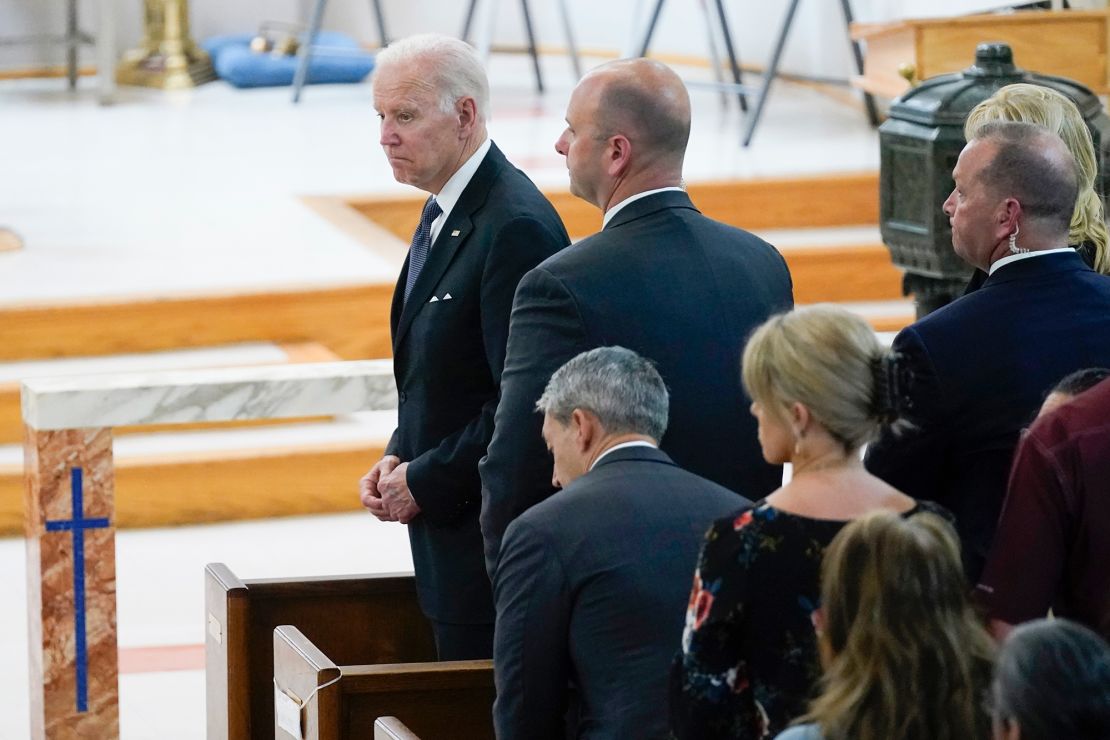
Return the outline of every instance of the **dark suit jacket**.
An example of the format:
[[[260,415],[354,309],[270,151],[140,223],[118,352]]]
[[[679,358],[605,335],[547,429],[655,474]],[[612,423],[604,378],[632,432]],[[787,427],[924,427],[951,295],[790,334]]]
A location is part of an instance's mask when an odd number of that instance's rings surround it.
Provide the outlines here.
[[[408,270],[407,258],[395,290],[391,319],[395,375],[399,394],[398,425],[386,451],[409,463],[407,478],[410,489],[422,512],[408,527],[421,606],[430,618],[453,623],[491,623],[493,616],[491,588],[484,569],[479,525],[480,487],[477,465],[489,442],[503,364],[512,298],[519,279],[527,271],[568,244],[569,239],[553,207],[524,174],[512,166],[494,144],[449,215],[403,308],[403,292]]]
[[[533,408],[553,372],[579,353],[600,346],[621,345],[654,361],[670,392],[670,422],[660,446],[683,467],[754,500],[764,497],[781,484],[781,468],[763,462],[747,400],[740,385],[740,361],[743,345],[753,329],[771,315],[792,308],[791,280],[783,258],[772,246],[749,233],[701,216],[684,192],[670,191],[636,200],[618,212],[604,230],[549,259],[523,277],[513,304],[509,343],[493,439],[481,469],[483,490],[482,523],[488,570],[493,573],[502,535],[513,518],[551,494],[552,461],[539,434],[543,419]]]
[[[1086,242],[1075,247],[1076,251],[1082,258],[1085,264],[1093,268],[1095,263],[1096,253],[1094,244],[1090,242]],[[969,282],[964,291],[964,295],[969,294],[979,289],[986,281],[988,273],[980,269],[975,269]]]
[[[497,696],[493,715],[499,740],[563,739],[569,681],[577,694],[577,729],[569,735],[582,738],[666,738],[668,667],[680,645],[691,580],[704,534],[712,522],[749,503],[734,493],[679,468],[661,451],[641,446],[614,451],[601,459],[593,470],[518,518],[507,530],[495,582],[497,610],[495,661]]]
[[[1003,266],[979,288],[899,332],[893,348],[905,354],[915,377],[911,393],[913,408],[909,418],[920,430],[898,437],[888,432],[868,450],[867,468],[912,497],[937,501],[955,514],[971,582],[976,582],[992,539],[1005,491],[1011,460],[1021,429],[1030,424],[1049,389],[1071,371],[1094,366],[1110,366],[1110,279],[1087,268],[1079,254],[1062,253],[1023,260]]]

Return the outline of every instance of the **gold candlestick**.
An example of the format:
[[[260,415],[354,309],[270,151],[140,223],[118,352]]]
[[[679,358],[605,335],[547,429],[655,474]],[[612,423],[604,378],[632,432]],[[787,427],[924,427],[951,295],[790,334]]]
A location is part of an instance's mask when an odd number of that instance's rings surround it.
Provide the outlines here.
[[[144,0],[144,36],[139,47],[126,53],[117,70],[117,81],[121,84],[136,85],[166,89],[192,88],[216,78],[208,54],[195,45],[189,33],[188,0]]]

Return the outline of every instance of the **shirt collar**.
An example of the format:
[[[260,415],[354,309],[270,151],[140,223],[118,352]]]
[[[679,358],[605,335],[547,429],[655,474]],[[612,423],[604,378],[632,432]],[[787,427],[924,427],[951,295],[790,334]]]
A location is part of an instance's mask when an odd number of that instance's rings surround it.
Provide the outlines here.
[[[638,193],[628,197],[606,211],[603,218],[603,224],[602,228],[604,229],[615,215],[626,206],[642,198],[662,192],[673,191],[683,192],[684,188],[677,186],[671,186],[650,190]]]
[[[643,440],[635,440],[615,445],[602,452],[594,461],[589,470],[593,470],[604,457],[617,450],[634,447],[648,447],[657,449],[657,445],[651,443]]]
[[[442,212],[433,223],[431,227],[431,234],[433,242],[470,181],[491,148],[492,142],[487,138],[478,148],[454,173],[434,197]]]
[[[991,265],[989,269],[989,275],[993,275],[998,269],[1008,264],[1022,260],[1052,254],[1076,251],[1071,247],[1058,248],[1045,250],[1032,251],[1025,253],[1009,255],[998,260]]]

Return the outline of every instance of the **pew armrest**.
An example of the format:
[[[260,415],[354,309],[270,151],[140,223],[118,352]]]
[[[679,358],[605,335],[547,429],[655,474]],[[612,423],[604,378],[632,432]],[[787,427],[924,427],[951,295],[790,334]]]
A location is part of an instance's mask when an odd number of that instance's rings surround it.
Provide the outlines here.
[[[231,591],[239,589],[245,589],[247,585],[234,574],[226,564],[222,563],[208,563],[205,568],[206,583],[210,582],[220,587],[224,591]]]
[[[207,740],[240,740],[245,737],[249,727],[250,704],[248,691],[249,669],[248,650],[245,641],[236,639],[235,634],[250,618],[247,586],[224,563],[209,563],[205,569],[205,638],[206,714]]]
[[[493,666],[490,660],[338,666],[294,627],[282,626],[274,630],[274,688],[301,706],[299,731],[305,740],[350,740],[370,737],[379,732],[379,718],[391,717],[408,729],[400,738],[425,737],[431,738],[450,737],[456,740],[492,740],[494,736],[491,713],[495,690]],[[275,724],[277,738],[286,738],[287,733]]]
[[[410,573],[293,578],[240,579],[223,563],[211,563],[205,569],[206,623],[206,692],[208,740],[249,740],[273,725],[273,631],[279,625],[294,625],[337,664],[358,664],[433,661],[436,656],[433,632],[419,608],[414,578]]]
[[[339,719],[339,687],[337,682],[341,676],[341,670],[295,627],[286,625],[277,627],[273,634],[274,656],[273,680],[275,691],[281,692],[301,706],[302,737],[326,739],[341,737]],[[288,735],[275,719],[275,737],[284,739]]]
[[[402,722],[395,717],[380,717],[375,721],[374,730],[374,740],[420,740],[420,738],[409,730]]]

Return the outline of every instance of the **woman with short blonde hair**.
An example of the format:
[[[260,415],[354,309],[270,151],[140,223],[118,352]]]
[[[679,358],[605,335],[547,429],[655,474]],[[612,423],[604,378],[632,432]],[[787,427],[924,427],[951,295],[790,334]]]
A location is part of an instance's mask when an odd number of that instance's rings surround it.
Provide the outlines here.
[[[819,604],[819,570],[824,549],[847,523],[876,509],[906,516],[924,510],[943,512],[939,507],[916,502],[866,471],[860,459],[861,446],[900,415],[906,381],[898,358],[883,349],[870,326],[862,318],[834,305],[817,305],[774,316],[756,330],[743,352],[742,377],[756,419],[763,456],[770,464],[792,463],[792,479],[771,495],[714,524],[708,534],[695,572],[681,652],[673,667],[671,685],[671,727],[677,738],[762,738],[778,732],[804,711],[820,673],[816,637],[811,619]]]

